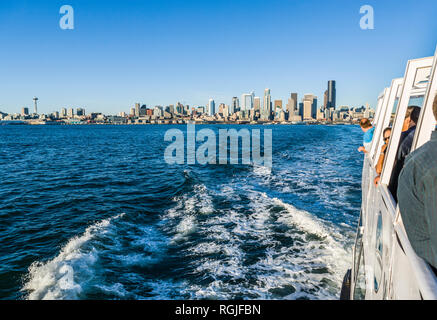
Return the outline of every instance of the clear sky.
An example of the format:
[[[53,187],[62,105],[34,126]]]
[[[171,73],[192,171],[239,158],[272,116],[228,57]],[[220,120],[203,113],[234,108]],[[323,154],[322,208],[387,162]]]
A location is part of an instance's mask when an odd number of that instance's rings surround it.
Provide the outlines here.
[[[39,97],[39,113],[48,113],[64,107],[85,107],[87,112],[103,112],[107,114],[128,111],[136,101],[150,106],[174,104],[178,101],[192,105],[206,105],[209,99],[230,104],[231,98],[253,90],[257,96],[262,97],[264,88],[271,88],[272,98],[286,100],[291,92],[299,92],[299,101],[305,93],[315,93],[323,103],[323,93],[330,79],[337,80],[337,105],[359,106],[367,102],[374,106],[377,96],[392,78],[403,76],[408,59],[433,55],[437,44],[437,0],[332,0],[268,1],[250,0],[214,1],[126,0],[122,1],[80,0],[49,1],[33,0],[0,0],[0,111],[12,113],[21,111],[22,106],[32,106],[33,95]],[[74,8],[75,30],[62,30],[59,26],[59,8],[66,3]],[[375,30],[361,30],[359,23],[361,18],[360,7],[367,4],[372,5],[375,13]]]

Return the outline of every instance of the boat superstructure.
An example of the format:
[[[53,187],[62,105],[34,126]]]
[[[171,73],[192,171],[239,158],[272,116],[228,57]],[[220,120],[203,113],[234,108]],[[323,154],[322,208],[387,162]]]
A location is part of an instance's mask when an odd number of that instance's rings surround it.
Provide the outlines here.
[[[345,276],[342,292],[342,299],[437,299],[437,277],[433,270],[424,260],[417,256],[410,243],[401,218],[398,204],[388,188],[390,181],[402,131],[403,124],[408,106],[413,105],[421,107],[421,112],[417,126],[411,151],[417,149],[429,140],[436,125],[432,110],[433,99],[437,93],[437,49],[435,55],[430,57],[408,61],[404,77],[392,80],[390,87],[385,88],[378,98],[378,104],[373,124],[375,129],[371,147],[364,160],[362,176],[362,204],[356,239],[353,250],[352,267]],[[376,187],[373,181],[377,174],[375,169],[383,143],[383,132],[385,127],[391,127],[392,131],[385,157],[380,183]]]

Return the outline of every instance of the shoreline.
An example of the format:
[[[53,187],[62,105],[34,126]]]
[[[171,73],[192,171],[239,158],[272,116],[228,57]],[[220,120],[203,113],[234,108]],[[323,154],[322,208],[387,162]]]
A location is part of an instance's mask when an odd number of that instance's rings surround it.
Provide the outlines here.
[[[291,123],[284,123],[270,122],[266,123],[240,122],[199,122],[189,121],[181,123],[173,123],[168,122],[158,123],[69,123],[52,121],[50,122],[34,122],[34,123],[22,121],[0,121],[0,126],[74,126],[103,125],[131,126],[163,125],[186,125],[190,124],[199,125],[252,125],[257,126],[262,125],[267,126],[271,125],[294,126],[321,125],[331,126],[342,125],[358,125],[358,123],[350,122],[313,122]]]

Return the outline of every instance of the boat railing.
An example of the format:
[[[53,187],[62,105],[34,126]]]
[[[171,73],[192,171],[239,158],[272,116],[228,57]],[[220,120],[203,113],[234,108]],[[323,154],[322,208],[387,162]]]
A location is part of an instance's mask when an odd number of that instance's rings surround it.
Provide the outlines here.
[[[421,258],[417,255],[411,245],[404,228],[401,219],[395,222],[394,227],[395,232],[399,240],[401,247],[407,258],[411,267],[411,269],[414,273],[414,276],[419,290],[421,295],[424,300],[437,300],[437,278],[435,274],[428,264]],[[403,275],[406,276],[412,276],[410,275]]]

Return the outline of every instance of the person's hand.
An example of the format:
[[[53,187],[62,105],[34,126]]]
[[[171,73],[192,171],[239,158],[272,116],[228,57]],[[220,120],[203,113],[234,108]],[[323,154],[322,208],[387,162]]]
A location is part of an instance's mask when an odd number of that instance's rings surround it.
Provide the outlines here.
[[[366,151],[364,147],[362,146],[358,148],[358,152],[364,152],[365,154]]]
[[[374,185],[377,186],[378,186],[378,185],[380,181],[380,176],[378,175],[379,176],[375,177],[374,181]]]

